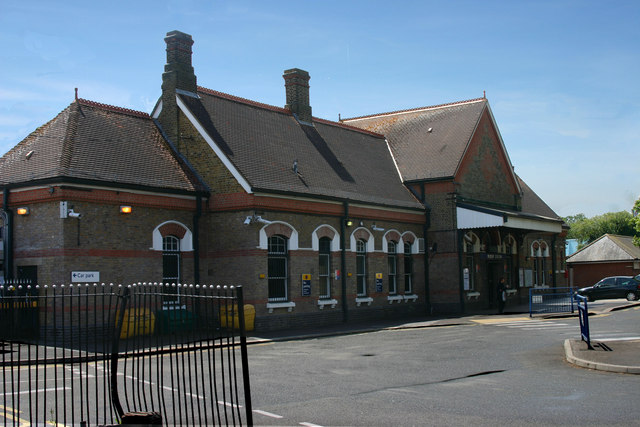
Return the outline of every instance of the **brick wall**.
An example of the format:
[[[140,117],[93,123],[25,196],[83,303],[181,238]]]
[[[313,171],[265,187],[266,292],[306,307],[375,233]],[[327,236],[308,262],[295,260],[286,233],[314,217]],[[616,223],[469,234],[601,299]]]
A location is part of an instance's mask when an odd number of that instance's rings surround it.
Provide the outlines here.
[[[572,270],[572,286],[577,287],[582,287],[591,286],[603,278],[611,276],[617,276],[621,275],[626,276],[635,276],[640,274],[640,269],[634,269],[634,262],[609,262],[607,263],[602,263],[582,264],[572,263],[569,268]]]
[[[481,119],[457,174],[455,179],[459,183],[457,187],[459,196],[471,199],[515,207],[517,206],[516,198],[519,197],[517,186],[512,176],[509,162],[499,141],[499,137],[486,110]]]
[[[60,218],[60,201],[53,197],[51,201],[30,204],[30,216],[16,217],[14,223],[14,263],[16,268],[20,266],[37,266],[39,283],[69,283],[71,271],[100,271],[100,281],[126,284],[139,281],[162,281],[162,261],[161,252],[152,250],[152,235],[155,228],[165,221],[177,221],[193,229],[193,212],[183,210],[133,205],[133,212],[128,215],[119,214],[119,203],[109,204],[94,202],[67,200],[68,207],[82,214],[81,218]],[[182,256],[182,275],[185,282],[193,281],[193,252],[185,252]],[[165,198],[165,204],[170,204],[170,198]],[[120,192],[122,198],[129,197]],[[87,190],[82,194],[92,192]]]

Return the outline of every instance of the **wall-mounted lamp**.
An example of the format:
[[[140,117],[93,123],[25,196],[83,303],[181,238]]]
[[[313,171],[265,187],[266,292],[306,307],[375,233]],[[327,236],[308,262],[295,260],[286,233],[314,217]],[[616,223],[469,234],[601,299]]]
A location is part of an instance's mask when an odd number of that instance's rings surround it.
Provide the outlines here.
[[[67,214],[69,216],[67,217],[75,218],[79,219],[81,216],[81,214],[76,212],[75,213],[73,209],[70,209]]]
[[[353,226],[354,222],[352,221],[354,220],[348,219],[345,220],[345,224],[348,228],[349,227]]]
[[[16,209],[16,212],[18,215],[25,216],[30,214],[30,211],[28,207],[20,207]]]
[[[376,226],[376,224],[374,223],[371,228],[372,230],[377,231],[383,231],[386,229]]]
[[[273,222],[268,220],[267,220],[258,215],[255,215],[251,216],[247,216],[244,221],[243,220],[244,225],[248,225],[254,222],[258,222],[266,224],[270,224]]]
[[[128,205],[122,205],[124,206],[120,206],[119,211],[123,214],[131,214],[132,212],[132,207]]]

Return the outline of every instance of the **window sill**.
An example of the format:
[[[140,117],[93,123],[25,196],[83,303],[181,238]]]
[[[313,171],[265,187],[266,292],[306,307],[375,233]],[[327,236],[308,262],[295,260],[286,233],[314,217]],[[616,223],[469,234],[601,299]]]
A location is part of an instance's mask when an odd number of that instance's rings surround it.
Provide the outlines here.
[[[394,301],[396,301],[399,303],[404,300],[404,297],[401,295],[391,295],[387,297],[389,304],[393,304]]]
[[[267,303],[267,308],[269,312],[269,313],[273,313],[273,310],[276,309],[283,308],[287,308],[288,313],[289,311],[290,313],[295,306],[295,302],[281,302],[279,303]]]
[[[335,308],[338,302],[336,299],[326,299],[324,300],[318,300],[317,303],[320,309],[322,310],[325,306],[330,305],[332,309]]]
[[[410,300],[413,302],[417,301],[418,299],[418,295],[414,294],[405,294],[403,297],[404,301],[406,302]]]
[[[365,303],[370,306],[373,301],[373,298],[369,297],[357,297],[355,301],[356,301],[356,305],[359,307],[362,303]]]
[[[473,299],[478,300],[480,295],[480,292],[474,291],[472,292],[467,292],[466,297],[467,295],[467,300],[469,300]]]

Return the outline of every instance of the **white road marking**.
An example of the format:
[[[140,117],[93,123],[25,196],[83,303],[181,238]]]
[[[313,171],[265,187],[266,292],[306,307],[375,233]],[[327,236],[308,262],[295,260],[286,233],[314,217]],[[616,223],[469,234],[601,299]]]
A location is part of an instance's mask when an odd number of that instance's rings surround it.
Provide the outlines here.
[[[258,414],[273,418],[280,419],[281,419],[284,417],[282,416],[265,411],[259,410],[255,409],[257,410],[253,410],[253,412]]]

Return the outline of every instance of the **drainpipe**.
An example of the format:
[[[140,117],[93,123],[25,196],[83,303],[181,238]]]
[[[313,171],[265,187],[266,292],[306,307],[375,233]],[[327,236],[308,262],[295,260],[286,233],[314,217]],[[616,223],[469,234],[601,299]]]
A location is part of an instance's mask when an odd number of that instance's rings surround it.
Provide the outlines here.
[[[558,236],[554,235],[552,241],[551,249],[552,259],[552,284],[554,288],[557,286],[556,272],[557,270],[557,261],[556,259],[557,253],[556,249],[557,237]]]
[[[458,278],[459,288],[459,296],[460,312],[465,313],[464,289],[463,266],[463,255],[464,257],[463,248],[463,239],[464,231],[459,229],[457,231],[457,239],[458,261],[458,272],[459,280]],[[470,270],[470,274],[474,274],[474,272]]]
[[[427,207],[426,200],[425,187],[424,182],[421,185],[421,201],[425,209],[425,222],[423,225],[424,253],[424,272],[425,294],[425,312],[427,316],[432,315],[432,308],[430,300],[430,271],[428,237],[427,232],[430,227],[430,208]]]
[[[348,217],[348,202],[344,200],[343,204],[344,210],[344,215],[341,219],[340,232],[341,260],[341,294],[342,300],[343,322],[347,323],[348,319],[347,287],[346,278],[346,247],[345,245],[346,221]]]
[[[8,207],[9,194],[10,190],[5,187],[3,190],[3,215],[5,224],[4,225],[5,234],[3,237],[4,263],[4,277],[5,281],[11,280],[13,277],[13,212]]]
[[[196,195],[196,212],[193,217],[193,228],[194,262],[194,280],[195,284],[200,284],[200,259],[199,236],[199,224],[202,213],[201,205],[202,199],[200,195]]]

